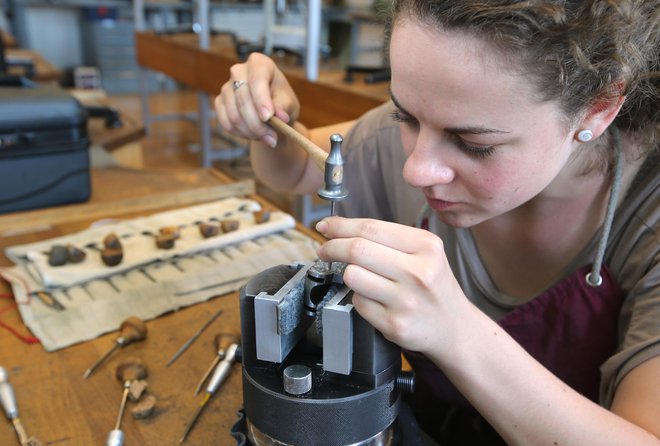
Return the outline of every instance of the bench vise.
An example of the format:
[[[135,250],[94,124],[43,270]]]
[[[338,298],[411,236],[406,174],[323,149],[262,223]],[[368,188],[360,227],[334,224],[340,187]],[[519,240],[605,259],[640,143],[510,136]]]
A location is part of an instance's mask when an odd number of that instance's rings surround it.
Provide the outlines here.
[[[242,290],[240,298],[242,341],[243,394],[248,438],[253,445],[341,446],[350,445],[396,445],[395,421],[399,413],[401,388],[413,387],[412,376],[401,374],[401,353],[399,347],[388,341],[356,312],[351,302],[353,291],[342,283],[343,264],[319,261],[277,266],[264,271],[251,279]]]

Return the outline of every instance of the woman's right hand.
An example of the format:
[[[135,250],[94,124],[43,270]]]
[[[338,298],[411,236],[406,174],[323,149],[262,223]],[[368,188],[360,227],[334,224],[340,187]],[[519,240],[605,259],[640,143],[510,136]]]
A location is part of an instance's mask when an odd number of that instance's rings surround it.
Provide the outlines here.
[[[272,147],[277,145],[277,133],[269,126],[264,123],[274,115],[286,122],[294,122],[298,117],[300,110],[300,103],[289,83],[282,72],[271,58],[261,53],[252,53],[244,63],[236,64],[230,68],[230,79],[222,86],[220,94],[215,98],[215,108],[220,125],[228,132],[236,136],[252,140],[259,140]]]

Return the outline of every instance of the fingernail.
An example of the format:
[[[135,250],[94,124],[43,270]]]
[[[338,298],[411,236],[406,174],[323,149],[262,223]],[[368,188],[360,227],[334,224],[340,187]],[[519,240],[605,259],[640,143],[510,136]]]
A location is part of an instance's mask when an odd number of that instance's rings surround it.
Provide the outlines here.
[[[272,116],[272,112],[267,108],[266,107],[262,107],[260,110],[260,116],[263,122],[265,122],[269,120]]]
[[[321,234],[325,234],[327,232],[328,228],[328,223],[324,220],[322,220],[318,222],[315,227],[317,231],[321,233]]]
[[[276,138],[273,135],[267,134],[263,137],[263,140],[266,144],[272,148],[275,148],[277,144]]]

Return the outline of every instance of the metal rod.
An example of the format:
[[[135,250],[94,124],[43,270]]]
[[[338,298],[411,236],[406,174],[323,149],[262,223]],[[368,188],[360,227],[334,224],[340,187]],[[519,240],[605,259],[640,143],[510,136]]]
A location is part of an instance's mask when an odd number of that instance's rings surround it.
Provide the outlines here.
[[[238,347],[238,343],[232,343],[227,349],[223,359],[216,367],[207,387],[205,396],[202,402],[199,406],[181,438],[180,443],[184,442],[187,436],[196,422],[206,404],[224,382],[230,374],[232,366],[236,359],[236,354]]]
[[[129,392],[130,383],[131,382],[127,381],[124,384],[124,390],[122,395],[122,399],[118,416],[115,426],[115,430],[119,430],[121,426],[122,421]]]
[[[185,440],[196,423],[200,416],[205,406],[210,399],[212,395],[211,393],[207,393],[201,403],[198,407],[196,411],[191,420],[186,428],[184,433],[181,438],[179,443],[182,444]]]
[[[309,81],[318,81],[319,67],[320,41],[321,29],[322,7],[321,0],[308,0],[306,36],[306,58],[305,62],[306,70],[306,76]]]
[[[28,437],[25,429],[19,417],[16,417],[12,419],[12,421],[13,425],[18,437],[19,441],[22,446],[28,444]]]
[[[91,367],[86,370],[83,376],[84,379],[87,379],[105,359],[106,359],[116,350],[120,347],[120,343],[116,342],[114,346],[110,349],[94,363]]]
[[[185,343],[179,349],[173,356],[167,364],[166,367],[168,367],[176,361],[190,346],[210,325],[223,311],[220,309],[207,320],[203,325],[197,332],[193,334],[191,338]]]
[[[218,355],[214,358],[214,359],[210,367],[209,367],[200,381],[195,391],[194,395],[197,396],[201,390],[204,385],[204,384],[222,358]]]

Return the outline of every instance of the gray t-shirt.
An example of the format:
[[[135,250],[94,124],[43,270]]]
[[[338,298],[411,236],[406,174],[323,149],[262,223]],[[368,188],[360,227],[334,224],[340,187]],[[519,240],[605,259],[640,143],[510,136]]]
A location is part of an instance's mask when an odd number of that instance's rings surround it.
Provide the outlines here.
[[[601,366],[600,402],[605,408],[610,406],[617,385],[624,376],[637,365],[660,354],[660,157],[656,151],[646,161],[616,212],[603,262],[626,294],[618,320],[618,346],[615,354]],[[344,183],[350,195],[338,208],[339,215],[374,218],[409,225],[416,223],[425,201],[422,192],[406,184],[402,175],[405,156],[400,139],[399,126],[390,116],[395,107],[389,102],[365,114],[346,137],[343,147],[345,152]],[[465,293],[475,305],[495,320],[499,320],[516,307],[511,300],[497,290],[480,258],[470,230],[450,227],[435,219],[429,229],[441,237],[451,267]],[[564,270],[564,278],[580,267],[593,263],[600,232],[597,233],[587,246]]]

